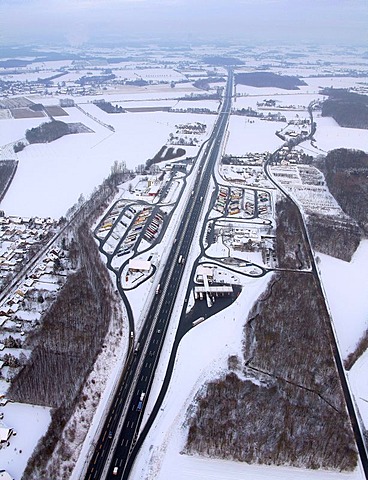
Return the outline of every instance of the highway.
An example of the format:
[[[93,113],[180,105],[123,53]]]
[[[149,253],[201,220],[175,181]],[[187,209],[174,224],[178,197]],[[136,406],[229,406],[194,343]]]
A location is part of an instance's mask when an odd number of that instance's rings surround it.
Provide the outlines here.
[[[219,155],[224,135],[226,131],[230,110],[233,85],[233,73],[230,69],[222,107],[211,137],[208,142],[198,168],[196,178],[181,218],[177,236],[172,246],[160,280],[160,292],[155,295],[141,333],[135,344],[135,350],[130,352],[124,375],[120,382],[97,443],[85,477],[87,480],[98,479],[127,479],[132,465],[131,453],[137,440],[147,399],[149,395],[165,337],[180,285],[185,266],[202,209],[203,201],[207,192],[214,166]]]

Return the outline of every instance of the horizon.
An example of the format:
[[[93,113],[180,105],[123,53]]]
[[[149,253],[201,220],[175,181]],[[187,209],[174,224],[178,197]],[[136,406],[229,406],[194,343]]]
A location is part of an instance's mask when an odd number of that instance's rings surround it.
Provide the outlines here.
[[[0,46],[23,44],[51,44],[74,48],[90,47],[105,44],[143,43],[152,41],[172,44],[239,43],[246,45],[288,44],[301,45],[308,43],[319,45],[354,46],[368,45],[368,3],[364,0],[324,0],[307,4],[301,0],[230,0],[226,3],[206,0],[83,0],[75,3],[71,0],[65,0],[62,4],[56,0],[0,0]]]

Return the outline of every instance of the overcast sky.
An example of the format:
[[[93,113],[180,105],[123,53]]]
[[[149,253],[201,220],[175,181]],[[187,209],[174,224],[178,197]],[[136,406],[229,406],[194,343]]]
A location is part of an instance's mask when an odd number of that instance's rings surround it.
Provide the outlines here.
[[[119,38],[123,41],[134,38],[143,40],[153,38],[164,40],[189,41],[222,39],[252,44],[263,43],[290,43],[295,44],[309,42],[320,44],[332,43],[346,45],[353,44],[368,45],[368,0],[0,0],[0,44],[31,42],[62,42],[66,45],[80,46],[101,39]]]

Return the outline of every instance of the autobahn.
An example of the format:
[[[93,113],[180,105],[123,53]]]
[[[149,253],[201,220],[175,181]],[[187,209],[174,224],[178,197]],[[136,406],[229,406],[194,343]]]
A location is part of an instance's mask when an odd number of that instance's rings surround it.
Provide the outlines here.
[[[230,111],[233,86],[233,73],[230,69],[224,97],[223,104],[210,139],[198,166],[195,181],[182,215],[176,238],[170,252],[160,280],[160,292],[155,295],[141,333],[136,342],[134,352],[130,352],[125,372],[119,384],[96,446],[86,474],[86,480],[99,479],[128,479],[132,462],[130,457],[139,434],[139,429],[143,418],[146,402],[150,392],[166,333],[179,289],[185,266],[194,236],[215,163],[219,155],[227,125]]]

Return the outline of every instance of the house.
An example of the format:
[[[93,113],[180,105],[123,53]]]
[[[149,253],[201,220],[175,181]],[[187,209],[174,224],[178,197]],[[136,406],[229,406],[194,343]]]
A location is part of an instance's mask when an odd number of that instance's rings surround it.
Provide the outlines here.
[[[155,197],[160,191],[160,184],[156,184],[158,185],[153,185],[149,190],[148,194],[149,196],[153,196]]]
[[[9,218],[11,222],[17,224],[21,224],[22,222],[22,218],[20,217],[14,216],[10,216]]]

